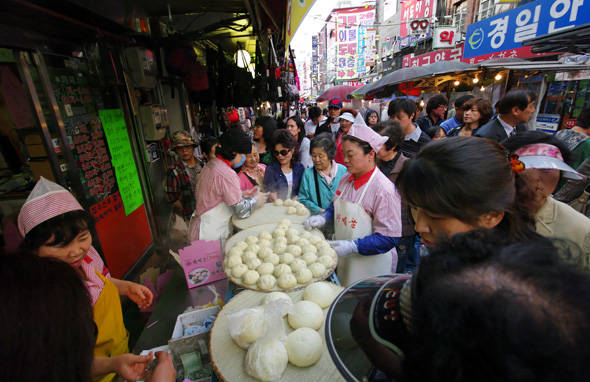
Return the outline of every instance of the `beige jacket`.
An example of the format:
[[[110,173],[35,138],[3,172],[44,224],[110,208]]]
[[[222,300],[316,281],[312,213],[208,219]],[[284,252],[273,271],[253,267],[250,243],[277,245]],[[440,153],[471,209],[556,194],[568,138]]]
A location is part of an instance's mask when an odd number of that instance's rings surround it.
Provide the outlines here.
[[[535,216],[536,230],[540,235],[551,238],[567,239],[575,243],[581,248],[583,258],[576,261],[586,269],[590,269],[590,220],[584,215],[578,212],[568,205],[549,197],[543,207],[539,210]]]

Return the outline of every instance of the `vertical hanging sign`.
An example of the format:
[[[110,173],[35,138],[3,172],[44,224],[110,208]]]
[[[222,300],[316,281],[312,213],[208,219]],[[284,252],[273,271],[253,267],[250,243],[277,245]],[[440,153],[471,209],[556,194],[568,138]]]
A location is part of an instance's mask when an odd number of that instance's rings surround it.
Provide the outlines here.
[[[107,110],[99,110],[99,115],[107,141],[108,147],[110,152],[118,186],[126,215],[129,215],[143,204],[143,199],[142,192],[130,143],[124,117],[120,109],[109,109]]]

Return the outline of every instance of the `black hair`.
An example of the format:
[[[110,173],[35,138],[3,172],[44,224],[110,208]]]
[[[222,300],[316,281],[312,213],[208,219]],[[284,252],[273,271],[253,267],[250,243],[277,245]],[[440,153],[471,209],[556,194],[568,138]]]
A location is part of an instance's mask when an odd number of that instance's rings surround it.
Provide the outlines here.
[[[398,98],[391,101],[388,106],[388,114],[389,118],[394,117],[400,112],[404,112],[410,119],[412,116],[412,114],[416,115],[416,103],[406,98]]]
[[[328,110],[329,109],[325,108],[323,109],[322,110],[322,115],[327,116],[328,114]]]
[[[63,245],[67,245],[73,241],[77,235],[86,230],[92,231],[94,224],[94,220],[90,214],[84,210],[75,210],[56,216],[41,223],[31,229],[25,236],[21,246],[23,250],[36,253],[42,245],[54,246]],[[51,242],[47,242],[52,238]]]
[[[441,130],[445,133],[445,137],[446,135],[446,131],[439,125],[436,125],[429,127],[425,132],[431,139],[435,137],[437,133]]]
[[[374,114],[377,116],[377,122],[379,123],[380,121],[379,114],[376,110],[370,109],[368,109],[365,115],[365,122],[368,126],[369,124],[369,117]]]
[[[396,182],[397,187],[403,197],[411,205],[422,208],[433,213],[451,217],[470,224],[476,223],[481,215],[493,211],[504,211],[504,217],[496,228],[502,232],[511,240],[526,240],[538,237],[533,226],[533,220],[527,208],[519,203],[516,198],[517,191],[512,170],[507,153],[499,143],[474,137],[452,137],[454,138],[434,141],[424,146],[413,160],[405,162]]]
[[[220,147],[216,150],[216,154],[219,155],[226,160],[230,161],[234,159],[237,153],[243,154],[247,154],[251,153],[252,146],[252,142],[250,137],[247,133],[240,129],[230,129],[223,133],[223,134],[220,138]]]
[[[445,96],[441,94],[437,94],[430,98],[427,103],[426,108],[426,114],[429,115],[431,111],[437,108],[441,105],[448,105],[448,100]]]
[[[590,106],[586,106],[581,112],[578,118],[577,119],[576,125],[584,129],[590,129]]]
[[[291,134],[285,129],[278,129],[274,134],[272,140],[272,148],[271,152],[273,153],[273,160],[277,161],[277,160],[274,154],[275,148],[276,145],[280,144],[287,149],[293,150],[293,153],[290,165],[291,165],[291,168],[294,168],[295,164],[298,160],[298,154],[296,149],[297,147],[297,143]]]
[[[322,148],[326,153],[331,162],[335,157],[337,149],[331,134],[329,133],[322,133],[317,135],[311,140],[310,147],[310,156],[313,148]]]
[[[0,311],[0,355],[5,366],[0,369],[0,380],[30,382],[38,381],[59,382],[91,381],[91,368],[96,337],[96,328],[94,324],[90,297],[81,279],[73,268],[64,262],[52,258],[32,256],[22,251],[14,254],[0,257],[0,276],[5,284],[0,289],[0,300],[4,306]]]
[[[277,124],[276,120],[268,116],[263,116],[257,118],[255,122],[255,126],[261,126],[263,129],[263,133],[262,137],[267,146],[272,142],[272,138],[274,133],[277,129]]]
[[[388,150],[396,149],[403,143],[404,139],[404,134],[399,123],[393,120],[389,120],[387,121],[381,122],[375,125],[373,129],[378,133],[383,136],[387,136],[388,140],[384,143],[384,147]]]
[[[488,231],[475,231],[458,235],[431,250],[428,257],[423,257],[412,285],[412,331],[404,366],[409,381],[547,381],[585,381],[590,373],[589,367],[590,348],[586,345],[590,339],[590,305],[586,299],[590,288],[590,275],[561,262],[554,246],[546,239],[508,245],[502,235]]]
[[[214,146],[219,144],[219,140],[215,137],[206,137],[200,141],[200,145],[201,151],[203,155],[208,155],[211,151],[213,147]]]
[[[373,150],[371,146],[365,141],[350,135],[345,135],[341,138],[343,142],[349,141],[348,142],[356,143],[362,149],[364,154],[367,155]]]
[[[474,96],[470,94],[466,94],[468,95],[464,95],[457,98],[454,103],[455,108],[462,108],[462,107],[464,103],[472,98],[474,98]]]
[[[296,116],[292,116],[287,119],[287,123],[289,120],[293,120],[296,124],[299,129],[299,131],[297,139],[297,143],[300,144],[305,136],[305,127],[304,123],[300,117]],[[286,124],[285,122],[285,126],[286,128]]]
[[[531,102],[535,101],[535,96],[532,92],[525,90],[517,89],[508,91],[505,96],[496,103],[495,106],[498,110],[499,114],[509,114],[514,106],[521,110],[525,110]]]
[[[310,120],[312,120],[321,116],[322,115],[322,111],[319,107],[315,106],[311,106],[313,107],[309,108],[308,116]]]

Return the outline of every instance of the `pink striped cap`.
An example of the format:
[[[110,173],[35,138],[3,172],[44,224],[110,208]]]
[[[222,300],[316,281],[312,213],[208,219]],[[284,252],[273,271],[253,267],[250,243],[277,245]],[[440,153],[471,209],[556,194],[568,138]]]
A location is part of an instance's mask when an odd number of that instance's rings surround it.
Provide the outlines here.
[[[353,136],[368,143],[373,149],[376,153],[382,148],[384,144],[388,139],[388,137],[382,136],[370,128],[365,125],[354,124],[350,130],[349,135]]]
[[[539,169],[553,169],[562,171],[563,176],[570,179],[579,180],[584,179],[584,176],[563,161],[563,157],[558,147],[544,143],[537,143],[535,144],[527,145],[518,149],[513,153],[519,156],[519,160],[524,163],[526,169],[530,169],[534,168]]]
[[[68,212],[84,209],[70,192],[61,186],[42,177],[40,177],[21,209],[18,218],[18,228],[23,237],[32,229],[38,225],[52,218]]]

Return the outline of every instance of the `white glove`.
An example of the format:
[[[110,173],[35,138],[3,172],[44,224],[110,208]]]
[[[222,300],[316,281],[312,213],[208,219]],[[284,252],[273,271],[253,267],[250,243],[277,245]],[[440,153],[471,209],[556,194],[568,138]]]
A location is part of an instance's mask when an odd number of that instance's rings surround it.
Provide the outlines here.
[[[354,241],[350,240],[337,240],[333,241],[327,241],[330,245],[336,252],[339,256],[344,257],[349,255],[353,253],[358,253],[358,249]]]
[[[305,221],[304,226],[306,230],[313,230],[311,229],[316,228],[323,227],[326,223],[326,218],[321,215],[315,215],[311,216]]]

